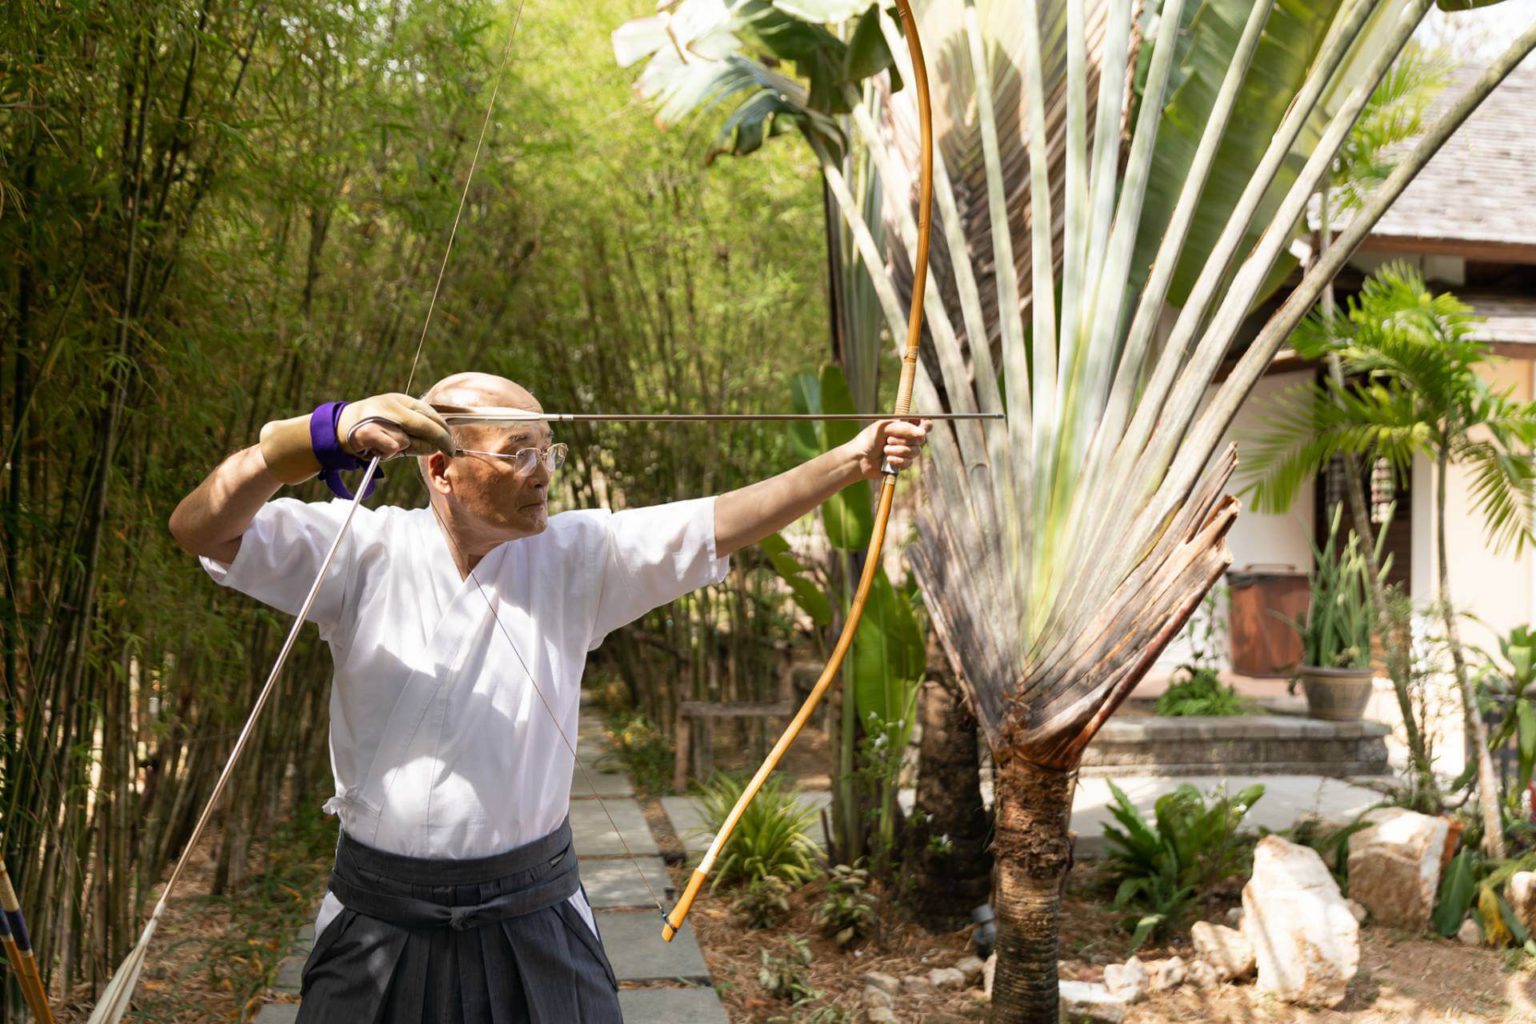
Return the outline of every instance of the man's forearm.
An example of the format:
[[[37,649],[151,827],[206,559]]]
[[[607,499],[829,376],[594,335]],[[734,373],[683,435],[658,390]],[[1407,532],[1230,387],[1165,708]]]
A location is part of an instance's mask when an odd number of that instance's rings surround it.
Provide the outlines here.
[[[269,470],[258,446],[252,446],[235,454],[216,467],[177,507],[170,518],[170,529],[175,540],[188,552],[227,563],[232,561],[239,550],[241,538],[259,510],[284,484]]]
[[[716,555],[723,557],[771,535],[812,510],[842,489],[867,478],[859,455],[844,446],[839,447],[774,477],[719,495],[715,507]]]

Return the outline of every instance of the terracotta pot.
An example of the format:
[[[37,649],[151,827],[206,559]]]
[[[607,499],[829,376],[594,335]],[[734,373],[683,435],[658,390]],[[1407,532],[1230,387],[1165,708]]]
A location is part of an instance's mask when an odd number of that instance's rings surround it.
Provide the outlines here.
[[[1442,878],[1459,845],[1461,835],[1465,828],[1464,821],[1448,815],[1442,815],[1448,826],[1447,836],[1441,859],[1440,869]]]
[[[1297,675],[1305,691],[1310,717],[1334,721],[1359,721],[1371,696],[1374,673],[1371,669],[1343,669],[1303,666]]]

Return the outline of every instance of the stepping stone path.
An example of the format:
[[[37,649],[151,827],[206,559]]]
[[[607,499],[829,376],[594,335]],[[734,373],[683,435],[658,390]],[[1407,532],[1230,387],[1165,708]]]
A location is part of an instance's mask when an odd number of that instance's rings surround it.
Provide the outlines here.
[[[686,927],[670,944],[662,940],[657,901],[669,906],[676,893],[630,781],[605,747],[601,720],[583,707],[577,746],[578,761],[571,787],[571,824],[582,877],[606,950],[620,984],[620,1003],[626,1024],[727,1024],[728,1018],[712,986],[707,966],[691,929]],[[296,1020],[301,973],[314,939],[312,923],[300,930],[291,955],[281,963],[271,995],[291,1001],[264,1004],[254,1021],[258,1024],[291,1024]],[[675,805],[686,809],[687,818],[675,824],[679,834],[698,820],[690,804],[665,802],[669,814]]]

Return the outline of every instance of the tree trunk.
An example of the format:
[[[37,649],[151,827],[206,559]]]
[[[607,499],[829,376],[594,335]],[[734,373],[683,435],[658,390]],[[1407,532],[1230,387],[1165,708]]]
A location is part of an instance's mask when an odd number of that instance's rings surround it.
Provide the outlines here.
[[[1073,784],[1072,773],[1030,764],[1016,757],[999,764],[996,785],[996,854],[999,870],[995,907],[997,918],[997,960],[992,997],[992,1024],[1058,1024],[1058,952],[1061,897],[1072,859],[1068,830]]]
[[[920,693],[921,736],[914,826],[909,832],[911,851],[906,861],[912,913],[921,925],[932,932],[951,932],[969,923],[971,910],[987,901],[991,888],[992,855],[988,845],[992,824],[981,799],[978,747],[978,724],[959,687],[941,657],[930,662],[930,677]]]
[[[1377,627],[1404,727],[1404,734],[1410,761],[1410,780],[1415,797],[1428,794],[1436,806],[1439,801],[1427,752],[1411,700],[1411,656],[1408,637],[1396,635],[1390,615],[1386,587],[1376,553],[1376,538],[1372,529],[1362,476],[1353,457],[1346,454],[1343,458],[1351,520],[1356,533],[1362,537],[1362,550],[1367,566],[1368,580],[1377,621]],[[1322,258],[1331,244],[1329,190],[1326,186],[1320,191],[1318,260]],[[1327,359],[1329,375],[1342,397],[1345,381],[1338,354],[1330,352]],[[1337,312],[1334,285],[1331,278],[1324,287],[1322,301],[1325,315],[1331,323]]]
[[[1484,830],[1483,849],[1492,859],[1504,859],[1505,851],[1499,796],[1499,786],[1488,745],[1488,736],[1468,673],[1451,597],[1446,534],[1446,488],[1449,463],[1449,448],[1442,442],[1437,460],[1436,503],[1436,534],[1439,599],[1456,676],[1477,765],[1478,797]]]

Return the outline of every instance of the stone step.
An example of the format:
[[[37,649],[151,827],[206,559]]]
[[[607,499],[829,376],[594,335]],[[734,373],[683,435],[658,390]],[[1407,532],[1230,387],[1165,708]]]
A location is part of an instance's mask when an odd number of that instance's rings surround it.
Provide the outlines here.
[[[1282,775],[1307,774],[1341,778],[1388,773],[1387,746],[1388,726],[1372,721],[1333,722],[1288,715],[1259,714],[1215,717],[1171,717],[1149,716],[1111,718],[1085,750],[1080,773],[1084,776],[1098,775],[1267,774]]]
[[[728,1024],[728,1018],[715,991],[707,987],[653,988],[624,990],[618,995],[625,1024]]]
[[[654,909],[656,899],[669,904],[673,898],[673,884],[662,858],[654,856],[637,856],[633,861],[627,857],[598,859],[588,858],[580,860],[580,876],[589,901],[595,909]]]
[[[612,800],[572,800],[570,808],[570,821],[575,849],[579,857],[657,856],[660,852],[638,803],[633,798]]]
[[[620,982],[638,981],[681,980],[708,982],[710,975],[692,930],[686,927],[670,942],[663,941],[661,914],[651,911],[600,911],[595,915],[604,948]]]
[[[587,762],[583,762],[584,772],[581,767],[574,767],[569,797],[574,800],[604,798],[631,797],[635,795],[633,786],[627,774],[620,769],[611,769],[605,760],[600,769]]]

